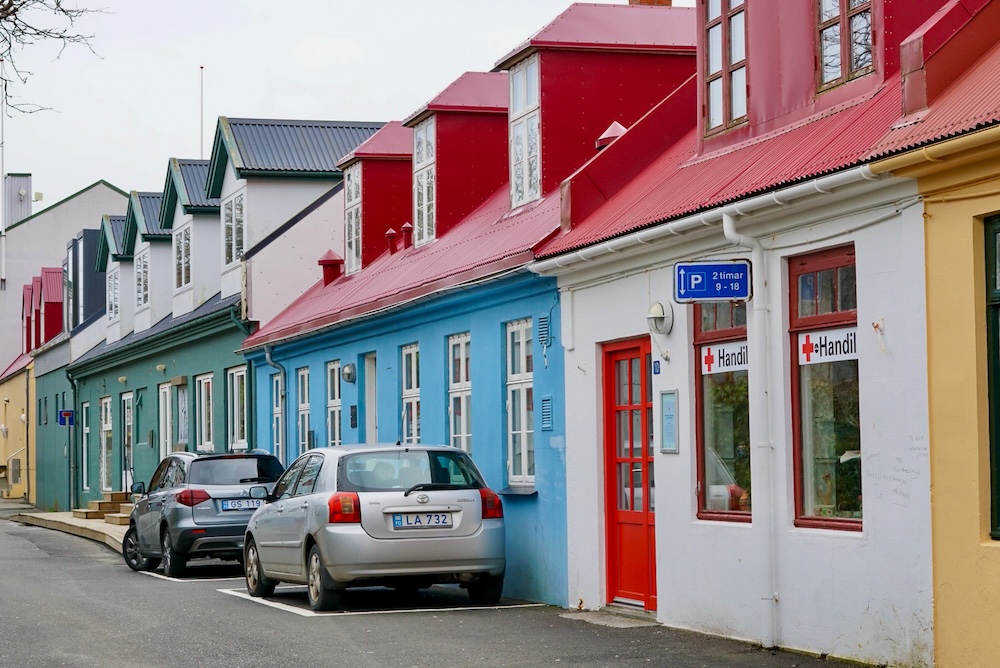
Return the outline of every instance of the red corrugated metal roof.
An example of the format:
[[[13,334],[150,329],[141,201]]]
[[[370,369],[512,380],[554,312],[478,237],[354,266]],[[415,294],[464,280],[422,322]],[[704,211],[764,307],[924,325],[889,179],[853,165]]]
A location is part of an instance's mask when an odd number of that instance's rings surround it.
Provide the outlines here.
[[[997,124],[1000,120],[1000,43],[998,43],[965,74],[959,78],[934,101],[927,110],[903,119],[880,140],[870,154],[870,158],[879,158]]]
[[[42,268],[41,279],[41,283],[42,293],[44,301],[49,303],[58,302],[62,302],[63,295],[62,290],[62,272],[61,268],[50,268]]]
[[[506,72],[466,72],[417,111],[403,121],[403,125],[410,127],[420,122],[433,113],[443,111],[457,111],[507,113],[509,101],[509,87]]]
[[[29,355],[22,353],[0,374],[0,382],[4,381],[20,372],[31,363],[33,358]]]
[[[384,126],[340,161],[337,166],[343,169],[358,160],[364,158],[386,159],[399,158],[411,159],[413,147],[412,129],[403,126],[400,121],[391,121]]]
[[[23,286],[22,303],[22,318],[30,318],[32,314],[32,297],[33,293],[31,284],[26,284]]]
[[[559,226],[559,198],[557,192],[535,203],[510,212],[509,186],[505,184],[467,218],[441,238],[427,245],[384,254],[360,272],[342,277],[326,286],[320,281],[244,342],[244,348],[253,348],[342,323],[373,312],[524,265],[531,260],[533,247],[553,233]]]
[[[790,126],[714,153],[696,155],[698,140],[696,129],[689,133],[583,221],[573,221],[574,228],[544,246],[537,257],[551,256],[603,241],[667,220],[683,216],[860,163],[878,140],[898,118],[901,105],[900,83],[898,77],[889,81],[875,93],[846,105],[834,108]],[[628,142],[619,140],[604,151],[628,150]]]
[[[33,310],[37,310],[41,308],[41,297],[42,293],[41,286],[41,276],[32,277],[32,286],[31,288],[32,292],[31,301]]]
[[[577,4],[571,6],[533,36],[495,63],[498,69],[507,69],[529,51],[544,47],[559,48],[622,50],[668,50],[695,51],[697,34],[695,9],[691,8],[638,5]]]

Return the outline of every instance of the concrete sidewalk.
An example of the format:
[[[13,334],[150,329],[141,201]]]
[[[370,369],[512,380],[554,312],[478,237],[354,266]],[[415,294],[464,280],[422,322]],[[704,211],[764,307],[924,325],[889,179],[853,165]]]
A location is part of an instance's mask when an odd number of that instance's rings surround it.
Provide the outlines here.
[[[43,512],[18,499],[0,499],[0,518],[60,531],[104,543],[116,552],[121,553],[123,539],[128,527],[110,524],[101,519],[80,519],[73,516],[72,512]]]

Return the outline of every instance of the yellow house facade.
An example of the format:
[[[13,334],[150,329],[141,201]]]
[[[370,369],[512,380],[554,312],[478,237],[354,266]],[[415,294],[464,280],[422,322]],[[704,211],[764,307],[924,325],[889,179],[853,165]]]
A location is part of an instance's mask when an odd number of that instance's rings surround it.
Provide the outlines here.
[[[996,355],[997,341],[997,298],[1000,294],[1000,252],[1000,129],[995,126],[873,164],[873,170],[916,179],[923,197],[926,257],[927,343],[935,645],[935,665],[943,668],[991,665],[1000,613],[1000,460],[994,422],[1000,420],[994,388],[1000,386]]]
[[[31,421],[34,412],[30,409],[34,402],[33,359],[22,354],[0,377],[0,451],[0,479],[0,498],[23,499],[34,505],[35,473],[35,458],[33,432]]]

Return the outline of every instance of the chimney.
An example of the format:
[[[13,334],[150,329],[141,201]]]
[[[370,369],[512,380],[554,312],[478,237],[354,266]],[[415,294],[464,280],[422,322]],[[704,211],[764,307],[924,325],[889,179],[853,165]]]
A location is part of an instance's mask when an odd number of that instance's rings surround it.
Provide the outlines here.
[[[328,250],[317,262],[322,269],[323,275],[323,285],[326,286],[333,282],[341,275],[343,268],[344,260],[337,255],[332,250]]]
[[[609,144],[627,131],[627,129],[615,120],[598,139],[595,143],[595,148],[599,151],[606,147]]]
[[[636,5],[659,6],[672,6],[672,0],[629,0],[629,5]]]
[[[387,240],[388,248],[390,254],[394,254],[396,251],[396,240],[397,234],[395,230],[389,227],[385,234]]]
[[[401,227],[402,235],[402,241],[403,249],[407,249],[411,246],[412,242],[412,225],[408,222]]]

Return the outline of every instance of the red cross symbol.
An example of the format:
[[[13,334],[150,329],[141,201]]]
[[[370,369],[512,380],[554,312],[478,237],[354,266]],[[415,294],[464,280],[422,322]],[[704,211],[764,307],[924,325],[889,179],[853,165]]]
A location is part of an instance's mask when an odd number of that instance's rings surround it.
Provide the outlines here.
[[[704,362],[706,366],[708,372],[711,372],[712,368],[712,364],[714,363],[715,359],[711,352],[711,348],[706,348],[706,353],[704,358]]]
[[[806,358],[806,362],[809,362],[811,358],[811,354],[815,352],[815,348],[814,344],[810,341],[810,335],[806,334],[805,341],[802,345],[802,351]]]

